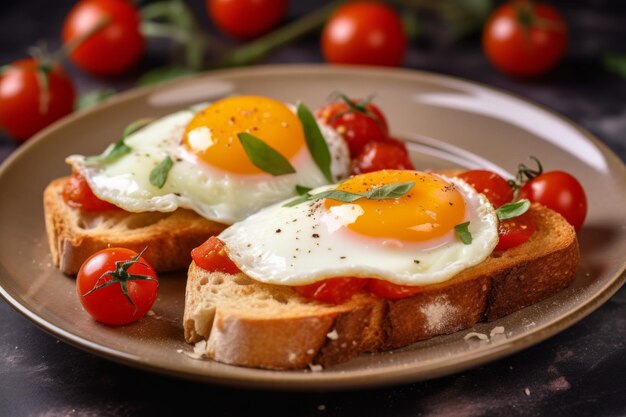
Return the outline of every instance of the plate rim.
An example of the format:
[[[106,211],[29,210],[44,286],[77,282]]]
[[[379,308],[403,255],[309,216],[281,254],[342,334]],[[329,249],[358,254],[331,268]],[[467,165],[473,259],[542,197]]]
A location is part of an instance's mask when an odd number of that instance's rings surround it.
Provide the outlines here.
[[[593,312],[619,290],[626,280],[626,260],[616,274],[592,297],[567,314],[532,330],[530,334],[521,334],[489,349],[478,349],[464,354],[462,360],[443,366],[420,377],[410,374],[413,367],[390,365],[377,369],[351,370],[344,373],[291,373],[300,377],[289,378],[285,372],[234,367],[243,372],[192,373],[181,369],[159,366],[130,357],[127,353],[98,344],[49,322],[27,307],[29,303],[17,294],[4,287],[9,282],[3,277],[9,274],[4,267],[0,268],[0,296],[17,311],[46,332],[74,346],[103,358],[153,372],[209,383],[251,388],[303,390],[338,390],[379,387],[429,379],[463,371],[504,357],[536,344],[564,330]],[[132,89],[92,108],[77,112],[44,129],[15,151],[0,166],[0,178],[30,150],[52,132],[62,129],[76,120],[116,105],[178,85],[193,84],[202,79],[215,79],[225,75],[231,77],[257,75],[276,76],[277,72],[318,74],[321,70],[327,73],[359,73],[369,76],[383,75],[387,77],[398,78],[425,79],[441,85],[447,84],[451,81],[497,92],[548,113],[578,131],[607,157],[609,172],[620,174],[619,181],[626,182],[626,166],[618,156],[590,132],[570,119],[543,105],[502,89],[477,82],[447,75],[410,69],[393,69],[373,67],[329,66],[321,64],[297,64],[293,65],[274,65],[210,71],[158,85]],[[359,372],[366,374],[368,378],[359,378]],[[275,377],[266,377],[269,371]],[[503,348],[494,351],[499,345]]]

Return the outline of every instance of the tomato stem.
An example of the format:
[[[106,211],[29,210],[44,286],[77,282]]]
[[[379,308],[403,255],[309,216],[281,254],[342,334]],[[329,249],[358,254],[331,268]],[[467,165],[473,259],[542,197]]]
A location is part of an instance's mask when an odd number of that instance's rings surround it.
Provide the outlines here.
[[[306,15],[299,19],[285,25],[239,48],[223,57],[218,62],[214,67],[218,68],[247,65],[256,62],[272,51],[297,39],[317,29],[321,28],[328,18],[337,7],[347,0],[337,0],[314,12]]]

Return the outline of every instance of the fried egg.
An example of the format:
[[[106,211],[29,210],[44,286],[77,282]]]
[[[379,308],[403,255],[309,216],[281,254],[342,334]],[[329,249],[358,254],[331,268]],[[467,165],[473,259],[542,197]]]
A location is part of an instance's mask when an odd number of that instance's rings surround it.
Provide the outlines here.
[[[311,195],[334,189],[351,193],[365,193],[382,186],[410,181],[414,185],[407,193],[397,198],[373,199],[361,198],[349,203],[328,198],[303,202],[291,207],[282,202],[273,205],[226,229],[219,235],[229,256],[244,273],[261,282],[285,285],[304,285],[328,278],[349,276],[384,279],[400,285],[426,285],[443,282],[463,270],[479,263],[488,257],[498,242],[498,221],[494,208],[483,195],[461,180],[419,171],[385,170],[352,177],[338,185],[321,187],[311,191]],[[470,244],[464,244],[456,234],[455,227],[468,221],[472,240]]]
[[[242,219],[268,205],[294,195],[296,185],[312,188],[329,183],[314,161],[307,147],[303,128],[293,106],[266,97],[254,96],[237,96],[222,99],[199,110],[193,108],[179,111],[159,119],[126,138],[123,143],[131,150],[113,162],[103,162],[102,158],[91,158],[78,155],[70,156],[66,161],[86,178],[95,195],[130,212],[160,211],[167,212],[181,207],[191,209],[207,219],[230,224]],[[260,139],[288,160],[297,172],[274,177],[253,164],[236,136],[244,131]],[[328,145],[332,161],[331,170],[335,180],[347,176],[349,169],[349,152],[342,138],[330,127],[318,122],[321,133]],[[168,158],[173,162],[160,189],[150,180],[151,172]]]

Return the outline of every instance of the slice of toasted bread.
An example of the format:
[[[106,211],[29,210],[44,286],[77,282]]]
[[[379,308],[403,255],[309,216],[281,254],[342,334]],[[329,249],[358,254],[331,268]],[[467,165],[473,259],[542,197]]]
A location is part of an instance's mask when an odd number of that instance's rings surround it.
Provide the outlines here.
[[[468,328],[483,320],[494,320],[551,296],[570,284],[580,261],[575,231],[559,214],[542,206],[532,205],[530,213],[538,229],[526,243],[506,251],[495,252],[485,261],[460,273],[446,282],[425,287],[424,291],[411,297],[393,301],[379,298],[365,291],[357,294],[348,302],[337,305],[324,304],[301,297],[289,287],[259,283],[241,273],[235,275],[205,271],[192,262],[188,274],[184,318],[185,340],[190,343],[206,340],[206,356],[218,361],[241,366],[281,369],[303,368],[310,364],[328,366],[346,361],[362,352],[373,352],[402,347],[418,341]]]
[[[71,207],[63,200],[62,191],[69,177],[53,180],[44,190],[44,210],[46,227],[53,263],[64,273],[70,275],[76,274],[85,260],[95,252],[108,247],[125,247],[138,252],[147,247],[144,257],[158,273],[187,268],[191,260],[190,251],[211,236],[220,233],[226,225],[204,219],[193,211],[181,209],[168,213],[152,212],[134,213],[118,210],[94,213]]]

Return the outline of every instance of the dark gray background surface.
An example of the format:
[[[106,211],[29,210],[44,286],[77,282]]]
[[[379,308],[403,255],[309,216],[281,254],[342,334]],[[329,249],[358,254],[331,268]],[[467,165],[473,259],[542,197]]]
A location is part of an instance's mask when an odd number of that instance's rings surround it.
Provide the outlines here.
[[[179,414],[193,405],[205,415],[310,416],[534,416],[626,416],[626,289],[622,288],[611,300],[584,320],[546,341],[512,356],[460,374],[425,382],[368,391],[329,393],[284,393],[232,389],[174,379],[126,367],[91,355],[59,341],[42,331],[0,300],[0,416],[55,416],[59,415],[122,416]],[[571,28],[571,44],[565,63],[543,80],[529,82],[510,79],[492,69],[482,54],[478,37],[469,38],[449,47],[433,42],[412,46],[405,66],[457,76],[499,87],[530,99],[566,116],[590,130],[626,161],[626,80],[606,72],[601,65],[605,51],[626,51],[626,3],[618,0],[557,1]],[[68,0],[49,1],[41,0],[5,1],[0,5],[0,65],[24,57],[27,47],[42,38],[56,48],[63,19],[73,2]],[[146,60],[132,74],[111,80],[93,78],[69,67],[81,93],[105,86],[111,86],[121,91],[131,88],[137,76],[146,69],[165,62],[163,48],[152,47]],[[280,51],[261,63],[322,62],[317,36],[310,36]],[[303,14],[321,2],[294,0],[290,11],[291,18]],[[9,139],[0,135],[0,162],[18,146]],[[197,10],[203,25],[209,25],[200,0],[187,0]]]

